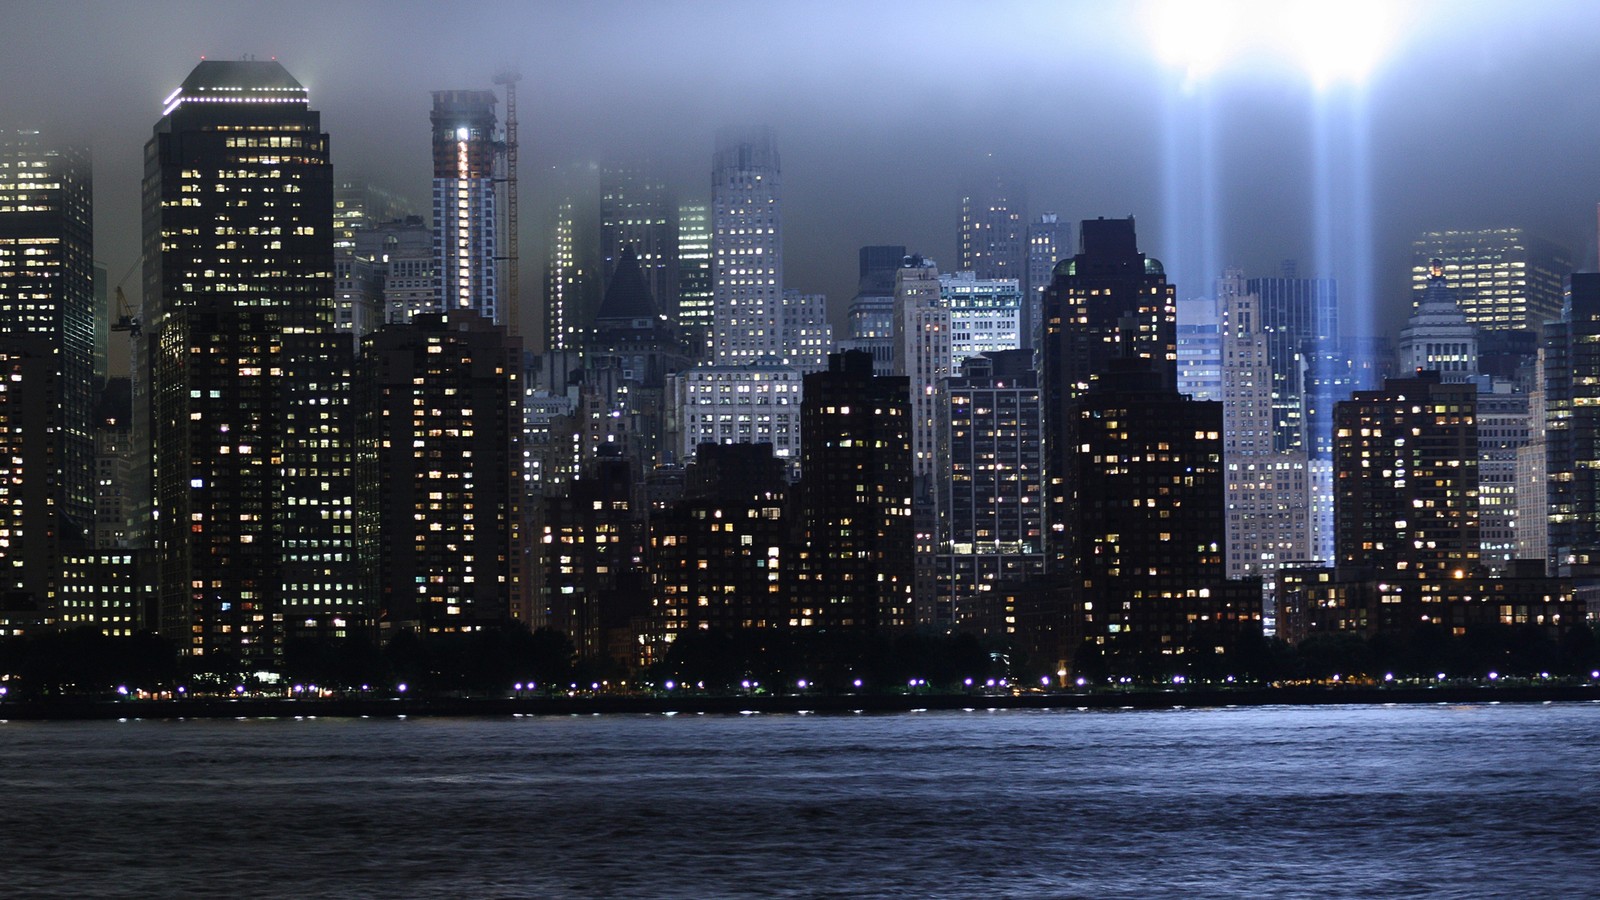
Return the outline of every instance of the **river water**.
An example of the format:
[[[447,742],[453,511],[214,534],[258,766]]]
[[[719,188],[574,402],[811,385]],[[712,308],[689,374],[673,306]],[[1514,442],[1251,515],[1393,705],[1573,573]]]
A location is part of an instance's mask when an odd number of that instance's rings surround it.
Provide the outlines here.
[[[485,719],[319,719],[0,723],[0,896],[760,897],[1600,896],[1600,703],[1538,705],[1393,706],[1142,711],[976,711],[885,715],[603,716]]]

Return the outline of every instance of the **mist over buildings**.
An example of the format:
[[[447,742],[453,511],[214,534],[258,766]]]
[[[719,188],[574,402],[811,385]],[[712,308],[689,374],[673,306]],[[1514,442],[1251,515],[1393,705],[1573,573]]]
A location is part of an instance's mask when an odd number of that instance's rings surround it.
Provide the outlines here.
[[[429,91],[488,87],[502,66],[519,68],[524,266],[531,273],[542,258],[554,173],[573,164],[649,156],[660,164],[681,201],[710,199],[710,152],[719,127],[772,126],[784,163],[787,286],[827,294],[836,319],[855,290],[857,247],[890,242],[953,263],[962,190],[998,172],[1026,183],[1030,215],[1053,211],[1066,219],[1135,215],[1150,252],[1165,259],[1184,296],[1205,290],[1220,271],[1195,271],[1178,249],[1187,236],[1164,208],[1171,177],[1171,158],[1200,152],[1170,126],[1176,114],[1200,116],[1215,141],[1204,162],[1214,179],[1216,247],[1222,262],[1273,275],[1282,259],[1298,258],[1302,275],[1316,273],[1312,203],[1318,94],[1307,78],[1279,56],[1260,52],[1219,70],[1198,95],[1151,51],[1148,25],[1154,4],[750,3],[72,3],[12,3],[0,48],[6,62],[0,104],[11,127],[36,125],[93,147],[97,253],[114,280],[138,260],[141,153],[166,96],[200,58],[277,57],[306,86],[331,138],[337,177],[363,177],[427,205]],[[1572,248],[1578,268],[1594,268],[1597,137],[1600,9],[1584,2],[1437,4],[1398,4],[1404,25],[1360,96],[1370,150],[1372,281],[1379,328],[1394,329],[1409,304],[1410,241],[1424,229],[1517,224]],[[522,279],[525,332],[535,335],[540,293],[536,276]]]

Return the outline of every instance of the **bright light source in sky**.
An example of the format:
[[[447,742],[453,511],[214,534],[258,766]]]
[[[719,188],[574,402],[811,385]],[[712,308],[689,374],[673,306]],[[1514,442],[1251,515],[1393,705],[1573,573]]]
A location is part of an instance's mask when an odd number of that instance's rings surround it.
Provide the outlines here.
[[[1147,7],[1147,20],[1158,56],[1166,63],[1183,69],[1190,87],[1235,61],[1262,58],[1285,59],[1304,70],[1318,89],[1340,82],[1359,83],[1365,79],[1397,41],[1408,5],[1390,0],[1163,0]]]

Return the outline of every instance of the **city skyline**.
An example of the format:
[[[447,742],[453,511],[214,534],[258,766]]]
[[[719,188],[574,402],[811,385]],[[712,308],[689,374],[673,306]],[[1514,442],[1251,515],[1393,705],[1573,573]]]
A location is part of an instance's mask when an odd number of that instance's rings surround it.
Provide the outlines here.
[[[1220,141],[1210,148],[1221,260],[1253,276],[1273,274],[1282,258],[1298,258],[1304,275],[1349,275],[1319,271],[1313,192],[1318,109],[1358,100],[1371,148],[1373,282],[1379,330],[1395,331],[1405,316],[1410,242],[1426,230],[1519,225],[1571,248],[1578,270],[1594,266],[1593,203],[1600,186],[1580,154],[1595,100],[1569,86],[1592,82],[1596,64],[1576,48],[1600,26],[1600,15],[1576,3],[1453,6],[1396,4],[1393,45],[1362,88],[1334,84],[1322,89],[1271,47],[1246,45],[1236,64],[1218,68],[1198,93],[1182,73],[1160,62],[1150,34],[1168,10],[1159,3],[1067,8],[1011,3],[979,13],[962,5],[917,6],[919,48],[1011,58],[1025,90],[938,73],[944,67],[896,66],[904,45],[873,43],[908,7],[851,10],[853,28],[830,29],[824,55],[809,52],[844,7],[775,5],[728,15],[735,7],[476,6],[472,20],[497,23],[489,37],[445,24],[424,33],[392,8],[356,4],[316,10],[331,27],[300,30],[295,15],[196,16],[187,6],[83,6],[100,29],[49,20],[46,6],[23,6],[7,57],[42,77],[6,84],[0,99],[22,121],[95,151],[98,251],[107,271],[119,273],[136,260],[138,134],[197,57],[277,56],[299,74],[325,109],[336,178],[367,177],[422,205],[428,195],[428,144],[415,137],[434,89],[489,87],[503,61],[522,67],[523,260],[540,260],[553,194],[551,168],[644,149],[659,160],[667,182],[685,203],[710,199],[708,152],[718,128],[772,126],[785,157],[787,283],[807,293],[825,293],[836,326],[853,292],[854,251],[864,244],[899,242],[951,269],[956,260],[961,199],[993,169],[1024,182],[1031,216],[1052,211],[1068,221],[1133,214],[1185,297],[1204,291],[1219,271],[1198,271],[1173,231],[1184,226],[1166,210],[1167,156],[1185,105],[1202,107]],[[522,279],[523,334],[535,335],[541,313],[537,278]],[[697,28],[720,39],[724,55],[684,53]],[[414,65],[400,48],[436,46],[436,65]],[[123,40],[141,24],[124,18],[166,23],[150,40]],[[368,33],[376,52],[355,52],[337,38]],[[1528,96],[1549,97],[1550,115],[1528,108]],[[94,74],[112,62],[121,67],[115,80]],[[614,60],[606,73],[584,58]],[[89,102],[64,105],[56,90]]]

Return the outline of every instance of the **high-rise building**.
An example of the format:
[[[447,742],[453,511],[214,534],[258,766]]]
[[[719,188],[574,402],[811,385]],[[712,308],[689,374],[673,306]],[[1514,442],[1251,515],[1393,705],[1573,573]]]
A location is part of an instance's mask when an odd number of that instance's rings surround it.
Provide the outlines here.
[[[634,638],[647,630],[650,611],[649,575],[644,565],[644,520],[640,485],[634,477],[632,464],[622,459],[604,458],[589,461],[567,496],[547,499],[541,534],[543,576],[530,625],[548,627],[567,635],[581,659],[597,661],[610,657],[621,662],[637,661]]]
[[[1176,288],[1167,282],[1161,263],[1138,252],[1133,220],[1084,220],[1079,231],[1079,253],[1056,264],[1054,279],[1045,296],[1045,331],[1041,354],[1046,436],[1047,538],[1053,565],[1065,562],[1072,511],[1072,479],[1076,470],[1073,430],[1079,421],[1073,405],[1088,390],[1093,379],[1109,369],[1113,360],[1126,356],[1138,357],[1168,385],[1176,385]]]
[[[1213,297],[1178,300],[1176,333],[1177,351],[1177,385],[1179,392],[1198,400],[1222,400],[1223,339],[1218,299]]]
[[[1448,383],[1458,383],[1474,379],[1479,374],[1477,330],[1468,320],[1458,304],[1455,291],[1450,288],[1444,275],[1442,261],[1431,260],[1429,281],[1418,299],[1406,326],[1401,331],[1398,343],[1398,371],[1408,374],[1428,370],[1439,372],[1442,380]]]
[[[1307,432],[1305,388],[1308,379],[1318,375],[1312,366],[1322,353],[1338,340],[1338,305],[1336,284],[1332,279],[1287,277],[1251,278],[1244,283],[1244,291],[1260,298],[1261,328],[1266,337],[1272,377],[1275,449],[1282,451],[1312,451],[1318,444],[1319,436]]]
[[[170,97],[147,148],[144,187],[145,290],[142,320],[148,389],[160,628],[199,664],[227,674],[277,668],[286,639],[298,635],[337,638],[370,621],[371,582],[355,510],[356,486],[349,340],[334,329],[332,181],[328,139],[303,87],[276,61],[202,61]]]
[[[1571,275],[1571,291],[1560,321],[1545,330],[1544,347],[1545,435],[1546,439],[1549,525],[1548,547],[1556,565],[1600,562],[1600,274],[1580,273]]]
[[[1227,573],[1230,578],[1261,577],[1269,610],[1277,572],[1287,561],[1304,562],[1312,557],[1308,461],[1304,450],[1276,450],[1270,336],[1263,321],[1259,296],[1247,292],[1241,271],[1232,268],[1218,282],[1217,292],[1222,318],[1221,391],[1224,415],[1223,446],[1227,500]]]
[[[828,371],[806,375],[802,422],[803,478],[800,486],[802,543],[796,587],[794,623],[802,627],[877,632],[907,628],[913,623],[913,585],[912,462],[908,381],[903,377],[874,377],[870,355],[853,352],[830,355]]]
[[[356,232],[354,256],[368,260],[378,287],[378,302],[382,317],[363,336],[379,324],[403,324],[424,313],[437,311],[438,307],[435,279],[432,229],[417,215],[367,226]]]
[[[915,565],[914,593],[919,619],[925,624],[934,624],[927,616],[939,608],[932,602],[937,586],[936,555],[937,543],[937,479],[944,475],[945,466],[937,459],[937,417],[942,401],[939,391],[951,371],[951,310],[942,302],[940,277],[934,262],[915,255],[907,257],[896,275],[895,292],[894,376],[908,379],[913,475],[912,491]]]
[[[645,162],[612,162],[600,168],[600,242],[604,284],[608,287],[625,248],[631,247],[650,293],[659,309],[673,322],[677,321],[679,284],[678,207],[672,199],[665,182],[653,165]]]
[[[1336,558],[1339,566],[1370,567],[1386,572],[1401,572],[1410,581],[1445,579],[1474,568],[1479,562],[1477,391],[1475,385],[1442,383],[1437,372],[1424,372],[1410,378],[1390,378],[1380,390],[1358,391],[1335,407],[1335,476]]]
[[[1477,400],[1480,552],[1481,563],[1493,573],[1504,573],[1511,569],[1513,560],[1521,558],[1518,549],[1519,518],[1522,513],[1517,494],[1525,488],[1519,480],[1519,453],[1529,444],[1531,436],[1530,395],[1516,390],[1511,383],[1501,380],[1480,379]],[[1544,491],[1537,490],[1540,501],[1545,499]],[[1525,489],[1531,492],[1540,486],[1530,485]]]
[[[783,258],[780,162],[771,131],[762,129],[748,135],[720,134],[713,163],[712,243],[713,263],[713,362],[718,365],[736,365],[781,355],[779,319],[783,292]]]
[[[1016,279],[978,279],[973,272],[944,273],[939,276],[941,302],[950,312],[952,367],[959,366],[965,359],[978,354],[1024,348],[1024,295]]]
[[[700,444],[765,443],[773,445],[775,455],[794,468],[800,458],[804,374],[794,366],[770,362],[736,366],[698,365],[669,378],[670,405],[677,411],[676,446],[681,459],[690,460]]]
[[[1242,635],[1261,628],[1261,585],[1254,579],[1228,581],[1225,562],[1226,507],[1222,403],[1193,400],[1177,393],[1168,376],[1151,368],[1148,361],[1134,357],[1113,360],[1071,408],[1077,420],[1072,454],[1077,516],[1072,529],[1069,637],[1084,638],[1074,664],[1079,671],[1094,671],[1094,657],[1127,654],[1150,661],[1171,657],[1169,665],[1189,669],[1188,662],[1224,656]]]
[[[365,483],[376,518],[379,594],[385,627],[436,632],[469,631],[500,623],[517,612],[510,601],[522,592],[522,401],[519,343],[471,308],[448,313],[424,313],[405,325],[387,325],[369,337],[363,358],[370,399],[364,406],[362,443],[377,465]]]
[[[1011,349],[968,357],[957,374],[945,381],[938,413],[938,458],[947,462],[949,472],[938,477],[937,598],[933,612],[918,617],[936,624],[1005,620],[987,608],[1004,593],[999,587],[1041,575],[1044,568],[1044,546],[1041,405],[1032,350]]]
[[[963,195],[959,237],[959,271],[971,271],[980,279],[1010,278],[1022,281],[1026,280],[1029,249],[1025,192],[1020,184],[998,178],[989,180],[978,189]]]
[[[1073,246],[1071,224],[1054,213],[1047,213],[1035,219],[1028,229],[1027,265],[1025,278],[1022,283],[1024,296],[1023,308],[1024,318],[1022,333],[1023,347],[1036,348],[1042,337],[1043,294],[1051,283],[1055,264],[1070,254]]]
[[[712,268],[712,232],[709,208],[703,203],[682,204],[678,209],[678,254],[677,323],[686,340],[695,348],[697,357],[709,356],[708,344],[712,330],[714,303]]]
[[[823,370],[827,365],[827,357],[834,349],[832,326],[828,320],[826,294],[805,294],[797,290],[786,290],[781,300],[779,322],[781,338],[781,360],[805,373]]]
[[[47,616],[53,615],[64,575],[64,553],[88,547],[94,519],[94,407],[98,364],[96,341],[106,313],[96,297],[92,224],[92,181],[87,151],[53,144],[36,131],[0,133],[0,352],[7,375],[0,419],[6,472],[0,490],[0,591],[21,598]]]
[[[508,318],[499,289],[499,255],[497,178],[501,173],[504,144],[497,132],[495,110],[497,99],[494,91],[474,90],[434,91],[431,116],[433,159],[433,214],[435,275],[441,312],[470,308],[497,323],[505,324]]]
[[[847,311],[848,321],[848,336],[838,344],[841,350],[856,350],[870,353],[873,357],[875,375],[893,375],[894,343],[894,289],[896,274],[906,257],[906,248],[901,245],[872,245],[860,248],[858,287]]]
[[[1446,286],[1456,291],[1460,307],[1470,324],[1482,330],[1540,330],[1545,323],[1561,318],[1565,276],[1572,271],[1571,251],[1517,226],[1474,230],[1446,230],[1426,232],[1414,241],[1411,275],[1414,297],[1419,303],[1429,286],[1437,259]]]
[[[336,250],[355,248],[356,233],[415,214],[415,209],[407,200],[392,192],[368,181],[359,179],[341,179],[334,185],[334,233]]]

